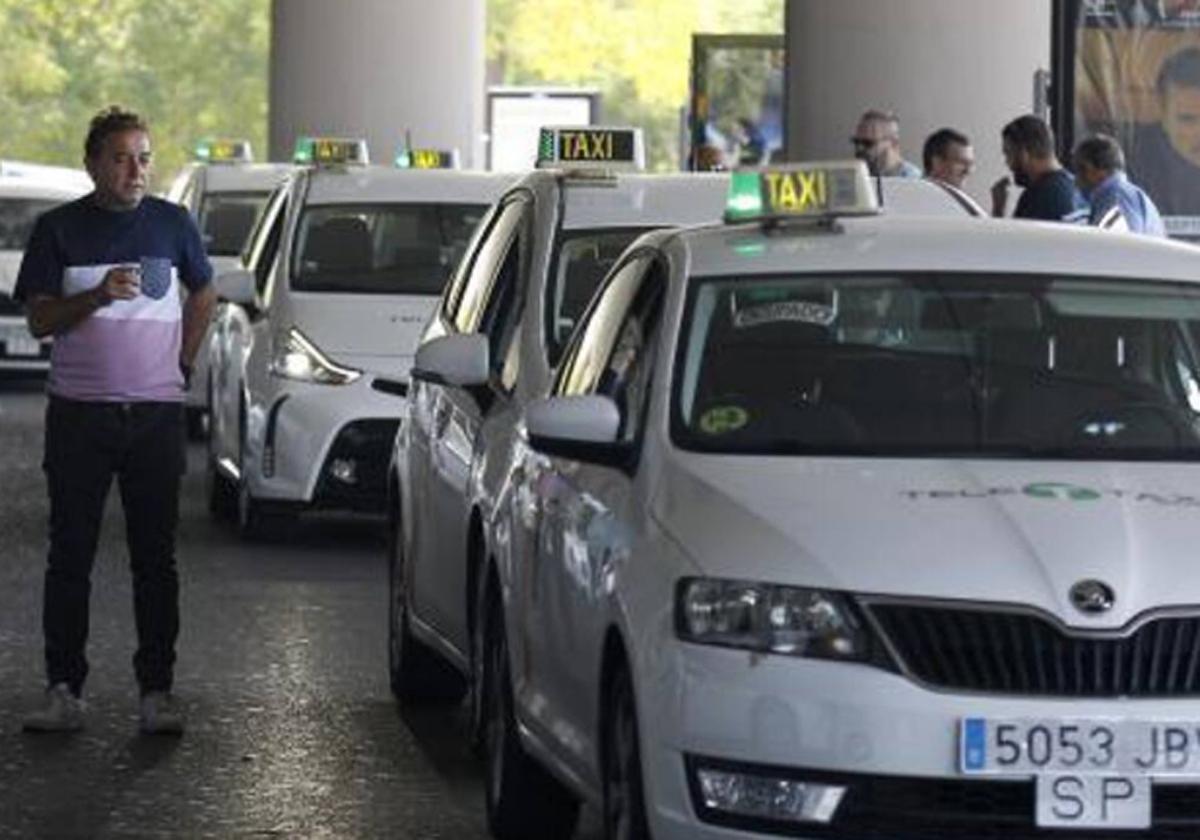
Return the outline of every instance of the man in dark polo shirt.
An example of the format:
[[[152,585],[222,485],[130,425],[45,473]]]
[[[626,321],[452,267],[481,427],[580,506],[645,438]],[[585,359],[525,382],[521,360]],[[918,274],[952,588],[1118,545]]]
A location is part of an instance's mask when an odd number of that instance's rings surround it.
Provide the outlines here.
[[[1033,115],[1025,115],[1014,120],[1004,127],[1002,134],[1004,157],[1012,175],[1001,179],[992,187],[993,215],[999,218],[1007,215],[1010,187],[1012,182],[1024,189],[1013,213],[1014,218],[1085,224],[1089,217],[1089,206],[1077,187],[1073,176],[1060,163],[1056,156],[1052,130],[1045,121]]]
[[[183,389],[214,304],[210,267],[195,223],[183,208],[147,195],[151,155],[148,127],[137,115],[114,107],[93,118],[85,143],[85,163],[96,189],[39,217],[23,257],[14,296],[25,305],[30,330],[36,337],[54,335],[49,378],[44,460],[50,503],[50,547],[44,584],[43,619],[47,689],[45,705],[24,720],[28,731],[73,731],[84,725],[82,691],[88,668],[85,651],[88,632],[90,579],[106,498],[115,477],[125,510],[138,642],[133,664],[140,690],[140,728],[145,733],[180,733],[184,723],[171,695],[179,618],[175,542],[179,489],[184,464]]]

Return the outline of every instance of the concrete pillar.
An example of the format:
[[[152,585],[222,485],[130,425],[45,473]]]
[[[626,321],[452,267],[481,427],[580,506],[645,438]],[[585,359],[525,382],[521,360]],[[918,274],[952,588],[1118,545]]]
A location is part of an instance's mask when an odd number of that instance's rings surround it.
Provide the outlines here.
[[[873,106],[898,112],[901,122],[901,139],[906,158],[919,165],[924,138],[939,127],[950,126],[971,136],[979,166],[967,184],[968,191],[990,209],[989,186],[1005,173],[999,130],[1011,119],[1034,109],[1034,73],[1051,67],[1051,4],[1045,0],[1006,0],[1002,3],[960,0],[786,0],[787,81],[787,150],[790,160],[851,157],[849,140],[861,112]]]
[[[271,158],[289,160],[296,136],[318,134],[367,138],[373,162],[389,163],[408,130],[417,146],[459,149],[464,167],[483,166],[485,0],[441,0],[435,4],[418,0],[272,0],[269,141]]]

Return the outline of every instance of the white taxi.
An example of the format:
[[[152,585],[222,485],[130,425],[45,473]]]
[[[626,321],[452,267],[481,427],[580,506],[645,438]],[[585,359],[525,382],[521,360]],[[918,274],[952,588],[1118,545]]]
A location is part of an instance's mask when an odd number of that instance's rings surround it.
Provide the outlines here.
[[[382,511],[388,457],[403,408],[409,368],[416,341],[478,220],[512,178],[454,171],[405,170],[368,166],[365,142],[320,137],[299,142],[296,161],[304,166],[271,201],[248,252],[257,274],[244,270],[219,277],[217,290],[244,307],[241,321],[233,317],[219,326],[215,340],[221,367],[213,372],[212,435],[209,452],[213,508],[233,498],[241,532],[251,536],[271,517],[313,508]]]
[[[43,373],[49,369],[51,338],[37,340],[30,334],[22,308],[12,297],[23,253],[37,216],[57,206],[91,192],[91,181],[83,171],[0,160],[0,373]]]
[[[720,218],[727,186],[727,175],[649,175],[642,173],[641,130],[593,126],[587,129],[544,129],[537,170],[521,178],[493,207],[468,250],[419,344],[413,370],[408,417],[396,439],[390,488],[391,547],[390,676],[397,698],[452,698],[461,696],[471,661],[472,596],[480,560],[478,549],[482,519],[468,488],[472,475],[490,473],[478,454],[492,447],[489,438],[507,435],[527,401],[545,392],[570,331],[608,269],[636,236],[661,226],[710,222]]]
[[[271,193],[286,177],[293,168],[289,163],[254,163],[250,141],[225,138],[208,138],[198,142],[193,151],[193,161],[185,166],[174,179],[167,193],[167,199],[188,209],[196,220],[216,276],[242,268],[240,256],[252,230]],[[185,397],[188,413],[188,429],[194,438],[203,432],[203,418],[207,411],[208,354],[202,351],[196,357]],[[200,347],[205,347],[211,339],[211,330]]]
[[[1027,222],[908,218],[880,214],[864,167],[854,164],[733,174],[728,225],[650,234],[635,242],[608,276],[566,350],[549,396],[525,408],[517,452],[481,529],[481,651],[490,811],[508,817],[497,837],[518,837],[541,824],[568,825],[576,800],[598,804],[608,838],[883,838],[1200,837],[1200,579],[1191,573],[1200,529],[1200,288],[1194,247],[1098,230]]]

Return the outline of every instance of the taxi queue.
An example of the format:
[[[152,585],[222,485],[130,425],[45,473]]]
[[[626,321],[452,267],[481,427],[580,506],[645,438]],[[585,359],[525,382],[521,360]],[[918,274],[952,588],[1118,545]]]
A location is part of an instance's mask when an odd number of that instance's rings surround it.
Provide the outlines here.
[[[871,179],[859,161],[701,175],[644,175],[640,131],[593,127],[542,129],[536,170],[517,177],[458,172],[451,152],[403,149],[396,167],[370,167],[363,142],[321,137],[298,143],[295,166],[253,173],[229,141],[177,183],[214,242],[228,242],[219,208],[254,206],[238,263],[216,281],[225,303],[213,325],[199,403],[207,413],[209,505],[255,539],[312,508],[382,513],[388,525],[389,679],[400,702],[469,702],[469,737],[485,757],[487,821],[497,839],[570,837],[582,802],[599,808],[606,838],[1196,837],[1200,830],[1200,663],[1200,586],[1188,572],[1200,503],[1200,297],[1194,247],[1108,230],[989,219],[967,196],[932,182]]]

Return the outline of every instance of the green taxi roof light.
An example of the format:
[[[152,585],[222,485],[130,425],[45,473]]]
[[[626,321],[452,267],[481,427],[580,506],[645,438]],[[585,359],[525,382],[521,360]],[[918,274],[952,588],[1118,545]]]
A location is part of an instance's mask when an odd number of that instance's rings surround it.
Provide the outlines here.
[[[253,158],[250,142],[244,139],[222,138],[207,137],[199,140],[193,150],[193,156],[197,161],[209,163],[246,163],[251,162]]]
[[[536,164],[538,168],[553,168],[574,171],[580,170],[603,171],[629,170],[640,171],[645,167],[644,139],[641,129],[629,127],[601,126],[548,126],[539,131]]]
[[[755,172],[735,172],[731,174],[729,194],[726,207],[726,214],[731,219],[743,220],[757,217],[762,214],[763,202],[759,174]]]
[[[293,155],[293,162],[299,165],[331,166],[366,165],[370,162],[365,140],[327,137],[302,137],[297,140]]]
[[[871,215],[879,212],[878,198],[864,162],[855,160],[808,163],[740,170],[732,173],[726,208],[726,220],[732,223],[754,220],[778,220],[792,218],[828,219],[842,216]]]

